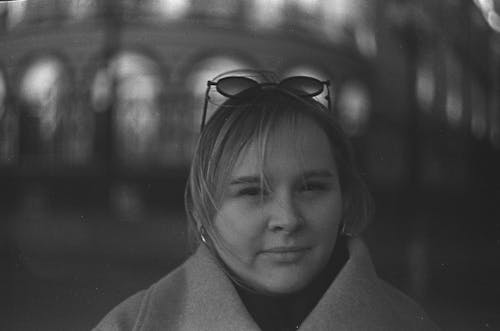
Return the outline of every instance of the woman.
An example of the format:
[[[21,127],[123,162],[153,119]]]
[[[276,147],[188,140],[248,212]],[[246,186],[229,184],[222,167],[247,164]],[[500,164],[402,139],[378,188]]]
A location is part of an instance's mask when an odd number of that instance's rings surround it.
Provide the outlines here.
[[[328,84],[309,77],[294,77],[278,82],[258,82],[248,77],[230,76],[208,83],[206,102],[213,88],[228,98],[205,125],[207,102],[203,114],[202,130],[192,164],[185,199],[187,213],[196,247],[195,253],[182,265],[148,289],[133,296],[117,307],[97,326],[96,330],[432,330],[437,328],[413,301],[377,277],[366,248],[359,236],[370,216],[371,198],[354,166],[348,142],[328,108],[313,98],[326,92],[329,102]]]

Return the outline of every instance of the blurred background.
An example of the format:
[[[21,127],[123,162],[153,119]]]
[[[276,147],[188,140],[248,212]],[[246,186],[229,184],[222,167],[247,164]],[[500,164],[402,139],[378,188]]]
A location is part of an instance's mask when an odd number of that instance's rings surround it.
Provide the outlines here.
[[[332,80],[337,115],[356,146],[358,162],[378,204],[375,219],[365,234],[380,276],[419,301],[444,330],[500,330],[500,1],[494,0],[142,0],[22,0],[0,2],[0,252],[2,260],[0,275],[0,330],[89,330],[117,303],[150,284],[179,264],[187,255],[183,192],[193,146],[198,130],[206,81],[220,72],[236,68],[271,69],[283,76],[304,74]]]

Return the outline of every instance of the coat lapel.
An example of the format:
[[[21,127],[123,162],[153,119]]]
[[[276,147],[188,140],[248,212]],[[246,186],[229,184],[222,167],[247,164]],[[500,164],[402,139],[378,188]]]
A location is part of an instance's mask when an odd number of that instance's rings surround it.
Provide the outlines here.
[[[198,251],[196,259],[186,267],[187,281],[190,285],[187,289],[187,303],[186,310],[192,314],[184,320],[184,330],[228,330],[255,331],[260,329],[250,316],[239,297],[232,283],[215,260],[206,247],[203,244]]]
[[[154,285],[150,292],[150,298],[146,300],[148,307],[142,307],[142,311],[148,311],[136,325],[144,325],[138,330],[180,330],[184,331],[201,330],[224,330],[255,331],[260,330],[244,306],[232,283],[206,247],[202,244],[197,252],[178,269]],[[345,265],[317,305],[298,329],[303,331],[334,330],[432,330],[436,329],[417,305],[398,291],[387,285],[376,276],[367,248],[360,239],[352,239],[348,242],[349,248],[349,258]]]
[[[258,327],[246,310],[231,282],[205,246],[201,245],[195,254],[180,268],[156,285],[151,300],[150,314],[146,318],[143,330],[177,330],[181,331],[204,330],[225,330],[258,331]]]
[[[438,330],[435,326],[427,317],[417,304],[400,292],[379,279],[372,264],[367,247],[360,239],[352,239],[348,241],[349,259],[343,268],[318,304],[298,329],[302,331],[323,330],[378,330],[382,331],[417,330]]]
[[[381,295],[378,292],[377,279],[370,259],[367,250],[362,242],[358,239],[349,240],[349,259],[332,284],[328,289],[318,304],[302,324],[298,330],[378,330],[377,325],[384,320],[387,322],[388,318],[387,313],[379,300]]]

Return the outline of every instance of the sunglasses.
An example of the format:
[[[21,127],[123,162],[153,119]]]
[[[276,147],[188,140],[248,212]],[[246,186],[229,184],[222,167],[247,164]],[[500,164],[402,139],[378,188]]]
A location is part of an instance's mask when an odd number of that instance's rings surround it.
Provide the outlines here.
[[[240,99],[248,98],[248,95],[242,92],[252,89],[260,90],[269,87],[276,87],[287,91],[299,97],[310,98],[320,95],[326,88],[327,94],[325,97],[328,103],[328,109],[331,113],[330,81],[321,81],[315,78],[307,76],[294,76],[286,78],[277,83],[269,82],[260,83],[253,79],[242,76],[228,76],[215,81],[208,81],[205,95],[205,99],[201,127],[201,131],[204,128],[206,119],[208,102],[210,98],[209,94],[212,87],[215,87],[216,91],[227,98]]]

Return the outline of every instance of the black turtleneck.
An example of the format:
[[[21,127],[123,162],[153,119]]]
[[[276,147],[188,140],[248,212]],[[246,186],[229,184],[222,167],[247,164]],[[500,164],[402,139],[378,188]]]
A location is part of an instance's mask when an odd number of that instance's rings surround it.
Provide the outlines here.
[[[257,293],[241,286],[234,282],[233,283],[240,297],[246,308],[254,320],[263,331],[283,331],[296,330],[317,304],[344,265],[348,258],[348,254],[345,237],[339,235],[332,256],[323,271],[305,288],[295,293],[275,296]]]

